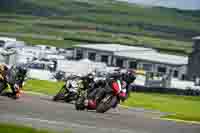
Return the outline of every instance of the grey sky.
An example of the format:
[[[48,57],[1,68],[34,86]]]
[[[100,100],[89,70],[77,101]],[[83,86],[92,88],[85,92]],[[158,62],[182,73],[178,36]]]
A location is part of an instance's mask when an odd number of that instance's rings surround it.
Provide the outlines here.
[[[120,0],[123,1],[127,1],[135,3],[150,5],[157,6],[161,6],[173,8],[186,9],[200,9],[200,0]]]

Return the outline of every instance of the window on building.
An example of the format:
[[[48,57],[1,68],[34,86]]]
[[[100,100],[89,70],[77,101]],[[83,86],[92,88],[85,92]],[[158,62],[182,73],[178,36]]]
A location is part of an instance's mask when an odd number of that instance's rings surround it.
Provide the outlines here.
[[[5,43],[5,41],[0,40],[0,47],[4,47]]]
[[[88,53],[88,59],[94,61],[96,60],[96,53]]]
[[[101,58],[101,62],[108,63],[108,56],[106,55],[102,55]]]
[[[123,59],[116,59],[116,66],[119,67],[123,67]]]
[[[51,48],[48,46],[46,46],[45,49],[49,50]]]
[[[44,70],[45,69],[45,65],[43,64],[37,63],[33,63],[29,65],[29,68],[35,69],[39,69]]]
[[[77,50],[76,53],[77,51],[76,55],[76,59],[79,60],[83,58],[83,51],[81,50]]]
[[[131,61],[129,64],[129,68],[136,69],[137,69],[137,62],[135,61]]]
[[[160,65],[158,68],[158,72],[160,73],[164,73],[165,75],[166,71],[166,67],[162,67]]]
[[[186,79],[186,75],[184,74],[181,75],[181,80],[185,80]]]
[[[173,76],[173,77],[177,78],[179,74],[180,73],[176,70],[175,69]]]
[[[152,64],[143,64],[143,69],[146,71],[152,71]]]

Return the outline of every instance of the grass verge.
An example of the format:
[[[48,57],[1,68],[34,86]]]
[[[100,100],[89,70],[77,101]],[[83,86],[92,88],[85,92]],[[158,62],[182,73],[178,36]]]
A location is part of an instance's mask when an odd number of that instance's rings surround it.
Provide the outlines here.
[[[54,133],[56,132],[51,132],[47,130],[40,130],[29,127],[16,125],[12,124],[4,124],[0,123],[0,132],[3,133]],[[71,133],[68,131],[64,132],[67,133]]]
[[[185,120],[192,121],[200,121],[200,113],[199,115],[200,109],[200,105],[199,107],[200,101],[200,97],[188,96],[169,95],[165,94],[146,93],[132,93],[131,96],[123,105],[131,107],[141,107],[146,109],[150,109],[157,110],[164,112],[168,112],[171,113],[170,115],[166,116],[164,116],[164,118],[175,119]]]
[[[25,92],[26,91],[29,91],[41,93],[49,95],[55,95],[60,89],[63,85],[65,83],[61,82],[54,82],[39,80],[28,80],[24,87]]]

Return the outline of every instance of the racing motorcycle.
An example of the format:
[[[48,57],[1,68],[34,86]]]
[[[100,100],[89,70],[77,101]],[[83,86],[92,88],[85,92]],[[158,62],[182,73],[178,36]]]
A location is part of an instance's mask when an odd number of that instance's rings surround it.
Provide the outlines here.
[[[97,106],[96,104],[96,112],[100,113],[104,113],[108,111],[109,109],[114,108],[120,103],[120,99],[121,100],[119,95],[121,91],[119,86],[116,80],[112,80],[106,85],[105,89],[102,90],[98,96],[97,94],[96,102]]]
[[[76,76],[72,76],[68,78],[67,78],[65,83],[57,94],[53,97],[53,101],[64,101],[68,103],[72,102],[73,101],[77,100],[78,96],[78,91],[81,87],[82,85],[81,86],[81,81],[80,77]]]
[[[0,94],[8,87],[12,89],[12,93],[5,93],[5,95],[7,95],[15,99],[16,99],[20,98],[22,91],[21,91],[25,83],[27,71],[26,67],[22,65],[18,65],[16,66],[12,66],[9,70],[8,72],[5,80],[1,80],[0,83]]]
[[[113,80],[108,81],[108,79],[105,84],[102,84],[98,86],[95,87],[98,87],[94,90],[96,91],[94,101],[95,101],[95,105],[92,108],[87,106],[88,104],[88,95],[90,95],[87,90],[83,90],[79,93],[79,97],[76,102],[75,105],[76,110],[85,110],[83,109],[92,110],[96,110],[96,112],[101,113],[103,113],[107,111],[112,108],[115,108],[120,101],[120,96],[119,98],[120,91],[121,91],[119,86],[118,85],[117,81]]]
[[[129,92],[131,91],[134,86],[134,84],[133,84],[136,78],[134,73],[132,71],[128,71],[125,73],[120,74],[120,78],[118,74],[116,76],[115,74],[110,77],[107,81],[108,81],[106,85],[105,89],[102,89],[104,90],[100,92],[100,95],[97,95],[96,104],[96,112],[101,113],[103,113],[107,111],[111,108],[115,108],[121,101],[125,101],[129,96]]]
[[[105,86],[105,81],[101,79],[95,78],[97,77],[90,76],[90,74],[86,76],[81,78],[82,85],[83,85],[81,89],[79,89],[78,93],[78,97],[76,101],[75,102],[75,109],[78,110],[82,110],[86,109],[85,101],[87,100],[91,93],[92,91],[93,93],[94,88],[99,88],[100,87]],[[93,96],[95,96],[97,92],[96,90],[98,89],[95,89],[95,93],[94,91],[95,95]]]

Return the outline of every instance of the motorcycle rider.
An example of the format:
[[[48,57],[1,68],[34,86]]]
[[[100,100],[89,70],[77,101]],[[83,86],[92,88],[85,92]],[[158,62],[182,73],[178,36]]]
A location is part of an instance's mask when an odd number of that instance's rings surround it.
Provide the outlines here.
[[[6,78],[7,73],[8,69],[8,67],[4,64],[0,64],[0,78],[1,80],[5,80]]]
[[[27,71],[27,67],[24,65],[16,65],[15,68],[16,70],[14,71],[19,71],[15,73],[17,73],[16,78],[16,83],[14,83],[18,85],[21,90],[22,88],[26,77]]]
[[[87,75],[87,79],[86,79],[88,86],[87,84],[87,89],[88,97],[89,99],[93,99],[95,95],[97,90],[96,91],[97,87],[94,80],[95,76],[95,73],[90,73]]]
[[[135,79],[136,79],[134,71],[129,71],[131,70],[126,71],[123,71],[119,70],[114,73],[110,75],[109,74],[109,79],[115,80],[116,81],[120,91],[119,96],[120,100],[124,101],[128,98],[130,89],[131,89],[131,82],[132,84]],[[85,105],[86,105],[88,109],[95,109],[96,107],[96,101],[94,99],[95,95],[96,95],[98,90],[96,89],[98,88],[93,88],[92,94],[91,92],[88,98],[88,100],[86,100]],[[114,109],[118,104],[119,103],[115,103],[113,106]]]
[[[12,91],[12,94],[13,98],[19,98],[22,92],[21,91],[21,90],[23,86],[24,81],[26,76],[27,70],[25,65],[13,65],[9,70],[8,68],[7,77],[7,83],[9,84]]]
[[[7,88],[7,77],[8,67],[4,64],[0,64],[0,94],[1,94],[3,90]]]
[[[132,84],[135,80],[136,79],[135,72],[134,70],[126,70],[122,72],[121,71],[121,76],[122,90],[120,94],[120,96],[119,94],[121,100],[124,101],[128,98],[129,94],[129,93],[132,89],[132,85],[134,84]]]
[[[78,87],[79,78],[78,77],[74,75],[75,76],[71,76],[71,77],[66,83],[66,87],[65,85],[67,92],[68,90],[68,95],[64,98],[66,102],[69,102],[74,100],[72,99],[76,99],[78,94],[77,95],[78,91],[79,85]]]

